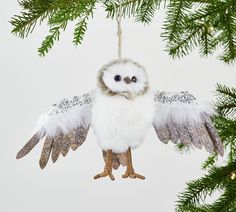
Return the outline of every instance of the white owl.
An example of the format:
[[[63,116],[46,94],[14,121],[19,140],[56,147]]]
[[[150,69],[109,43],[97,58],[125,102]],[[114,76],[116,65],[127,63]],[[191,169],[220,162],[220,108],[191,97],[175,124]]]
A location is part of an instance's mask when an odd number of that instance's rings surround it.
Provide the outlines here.
[[[115,179],[112,173],[112,169],[117,169],[120,165],[127,166],[126,172],[122,177],[145,179],[142,175],[136,173],[132,165],[131,150],[138,147],[142,144],[149,129],[153,126],[160,141],[167,143],[169,140],[175,143],[180,142],[188,146],[192,144],[200,149],[204,146],[207,151],[211,153],[215,152],[222,156],[224,152],[222,144],[218,135],[211,121],[210,117],[213,113],[213,109],[197,102],[195,97],[187,92],[171,93],[152,91],[149,86],[147,75],[144,67],[128,59],[119,59],[111,62],[100,69],[98,76],[98,88],[80,97],[75,96],[71,99],[64,99],[59,103],[53,105],[49,111],[41,115],[36,128],[36,132],[30,140],[20,151],[17,155],[17,159],[21,158],[31,151],[34,146],[41,140],[45,139],[44,146],[42,150],[40,161],[40,167],[44,168],[48,161],[50,154],[54,163],[61,154],[65,156],[71,147],[74,151],[85,141],[90,125],[93,130],[97,138],[98,145],[102,149],[105,162],[104,171],[94,177],[94,179],[109,176],[111,180]]]

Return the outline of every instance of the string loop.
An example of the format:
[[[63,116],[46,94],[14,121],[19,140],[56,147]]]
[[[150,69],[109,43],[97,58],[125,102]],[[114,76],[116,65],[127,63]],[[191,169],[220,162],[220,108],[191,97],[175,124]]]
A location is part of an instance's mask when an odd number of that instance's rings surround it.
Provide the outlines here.
[[[117,15],[116,13],[117,28],[118,44],[118,49],[117,53],[118,55],[118,59],[121,59],[122,57],[122,33],[121,22],[121,18],[122,14],[121,13],[121,9],[122,1],[120,0],[119,5],[119,9]]]

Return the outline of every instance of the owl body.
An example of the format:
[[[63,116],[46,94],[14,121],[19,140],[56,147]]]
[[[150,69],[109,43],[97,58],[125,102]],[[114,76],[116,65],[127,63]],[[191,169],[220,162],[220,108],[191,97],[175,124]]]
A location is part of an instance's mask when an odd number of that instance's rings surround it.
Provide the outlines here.
[[[155,107],[154,100],[152,92],[148,92],[133,99],[128,99],[117,95],[113,96],[109,96],[105,95],[99,90],[95,92],[94,99],[92,107],[92,115],[91,126],[93,129],[98,141],[98,145],[104,150],[110,149],[116,153],[121,153],[127,151],[128,147],[135,148],[141,145],[148,131],[152,125],[153,120],[154,116]]]

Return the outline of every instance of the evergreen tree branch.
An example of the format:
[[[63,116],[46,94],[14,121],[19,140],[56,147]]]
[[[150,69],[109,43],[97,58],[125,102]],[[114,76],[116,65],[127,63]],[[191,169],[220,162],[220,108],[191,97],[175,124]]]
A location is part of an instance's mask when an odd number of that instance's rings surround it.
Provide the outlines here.
[[[107,0],[104,2],[104,6],[107,13],[107,18],[111,18],[114,19],[117,14],[119,14],[123,17],[127,17],[130,18],[131,16],[135,16],[135,15],[138,11],[140,7],[145,0]]]
[[[232,11],[227,10],[225,15],[224,18],[222,18],[225,23],[223,29],[221,33],[221,37],[224,49],[224,51],[220,58],[222,60],[226,63],[232,63],[236,57],[236,15],[235,18],[231,12]],[[236,9],[236,6],[233,7]],[[235,12],[234,13],[235,15]]]
[[[219,95],[217,99],[217,109],[218,113],[224,116],[226,115],[230,115],[234,116],[236,113],[236,89],[234,88],[229,88],[223,85],[217,84],[217,90],[216,90],[218,95]]]
[[[164,33],[162,33],[162,37],[170,42],[172,42],[175,38],[175,40],[180,38],[179,37],[183,29],[182,30],[184,16],[185,10],[188,10],[191,4],[191,3],[188,2],[183,0],[178,0],[180,1],[171,1],[171,2],[167,8],[167,17],[163,27],[164,31]]]
[[[89,17],[93,15],[93,11],[95,6],[96,1],[94,1],[96,0],[92,1],[88,8],[84,13],[85,14],[80,15],[80,19],[78,23],[77,23],[75,28],[74,31],[74,37],[73,41],[75,45],[81,44],[82,41],[84,36],[87,29],[87,22],[89,18]]]
[[[53,47],[54,43],[54,41],[59,41],[60,34],[60,30],[61,28],[65,30],[67,23],[68,22],[63,22],[62,24],[53,28],[48,32],[52,33],[46,37],[42,43],[40,48],[38,48],[39,55],[41,56],[45,56],[46,52],[47,54],[49,50]]]
[[[216,162],[218,158],[217,154],[215,152],[214,154],[208,157],[205,161],[202,166],[203,167],[201,168],[206,170],[210,168],[215,167]]]
[[[151,22],[152,19],[158,6],[160,5],[161,1],[162,0],[145,0],[147,1],[143,1],[137,11],[136,17],[136,21],[141,21],[139,22],[147,23]]]
[[[55,8],[52,5],[49,0],[24,0],[20,2],[20,4],[23,8],[23,10],[20,15],[17,15],[13,16],[10,22],[13,26],[12,33],[22,38],[24,38],[28,36],[34,29],[38,21],[41,25],[41,22],[49,16]]]
[[[197,35],[198,36],[201,29],[201,26],[199,26],[192,30],[186,34],[186,38],[185,36],[182,40],[176,40],[169,43],[167,47],[168,48],[169,56],[170,54],[173,58],[178,57],[178,58],[183,56],[189,54],[189,52],[193,50],[193,48],[197,46],[198,45],[198,41],[196,39]]]
[[[236,209],[236,190],[236,185],[235,181],[231,181],[227,186],[224,192],[217,201],[215,201],[209,209],[209,212],[229,212],[232,207],[235,209]]]
[[[162,36],[167,43],[167,48],[166,49],[174,58],[177,57],[179,58],[189,54],[195,47],[200,47],[200,56],[206,56],[215,52],[218,46],[224,46],[224,51],[220,58],[222,60],[226,63],[233,63],[236,58],[236,12],[235,0],[219,1],[215,0],[199,2],[201,1],[189,1],[177,0],[169,3],[167,14],[164,24]],[[183,52],[182,46],[186,41],[186,37],[188,37],[190,32],[193,32],[199,25],[203,26],[196,35],[193,42],[186,45]]]
[[[44,55],[52,46],[54,41],[58,39],[61,32],[68,22],[77,20],[74,31],[74,36],[73,41],[76,46],[81,43],[87,28],[89,17],[92,17],[94,6],[96,2],[102,4],[106,11],[108,18],[114,18],[118,13],[125,17],[134,17],[137,22],[148,23],[153,19],[155,13],[160,7],[162,2],[167,9],[167,15],[164,22],[162,36],[167,43],[166,49],[172,57],[182,57],[189,54],[195,48],[200,47],[200,55],[205,56],[213,54],[218,46],[223,47],[223,52],[219,58],[228,64],[234,63],[236,56],[236,7],[235,0],[227,0],[223,1],[213,0],[168,0],[79,0],[21,0],[19,3],[22,8],[22,14],[13,16],[10,22],[13,26],[12,33],[22,38],[26,37],[34,30],[36,25],[48,20],[49,29],[49,34],[39,50],[40,55]]]
[[[207,195],[211,195],[214,191],[221,189],[223,189],[226,184],[231,181],[230,176],[231,172],[235,170],[235,163],[227,165],[228,166],[217,168],[219,167],[214,167],[209,170],[209,174],[207,174],[203,177],[197,180],[192,181],[187,184],[187,186],[186,190],[179,195],[179,199],[177,202],[177,211],[189,211],[189,208],[194,207],[198,207],[201,203],[201,201],[205,201]]]
[[[190,146],[184,145],[183,143],[179,143],[175,145],[176,150],[181,154],[187,153],[190,152]]]

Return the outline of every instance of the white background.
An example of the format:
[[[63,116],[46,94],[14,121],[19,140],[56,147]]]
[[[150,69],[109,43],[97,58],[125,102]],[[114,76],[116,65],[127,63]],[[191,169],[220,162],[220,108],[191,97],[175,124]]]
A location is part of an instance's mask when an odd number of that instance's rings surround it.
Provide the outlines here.
[[[135,170],[146,177],[145,181],[120,178],[125,168],[120,169],[113,173],[117,179],[113,182],[106,178],[95,181],[92,177],[103,169],[103,161],[100,150],[96,143],[96,139],[91,129],[84,145],[75,152],[70,152],[66,158],[61,158],[54,164],[50,161],[44,171],[40,169],[38,163],[42,143],[37,146],[28,156],[18,161],[14,158],[17,152],[29,138],[32,130],[39,114],[48,109],[50,105],[65,97],[83,94],[96,86],[96,75],[99,68],[105,63],[116,57],[117,38],[115,22],[105,19],[106,15],[102,8],[98,8],[94,15],[94,19],[90,20],[88,29],[83,44],[77,48],[72,45],[73,24],[68,25],[67,31],[62,35],[60,40],[45,58],[40,58],[36,51],[42,40],[47,34],[47,25],[37,27],[34,33],[24,40],[18,38],[10,34],[12,28],[8,21],[12,15],[17,14],[20,10],[16,0],[6,1],[0,9],[0,71],[1,75],[0,80],[0,140],[1,144],[0,153],[0,211],[7,212],[44,212],[52,211],[87,212],[92,211],[117,212],[122,211],[139,212],[143,211],[154,212],[173,212],[178,193],[184,190],[186,181],[202,177],[201,164],[208,155],[205,151],[196,150],[188,154],[181,155],[176,152],[173,144],[165,145],[159,142],[153,129],[148,135],[145,142],[140,148],[133,152]],[[199,98],[213,101],[216,82],[232,86],[236,86],[236,72],[235,67],[226,65],[212,57],[200,59],[196,52],[180,60],[172,60],[164,50],[164,43],[160,37],[161,25],[164,17],[163,11],[158,13],[152,23],[147,26],[128,20],[123,21],[124,43],[124,55],[144,65],[148,72],[151,85],[154,89],[170,91],[188,90]]]

